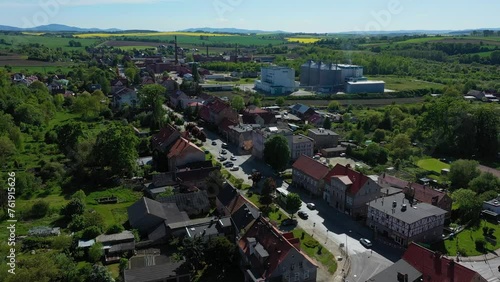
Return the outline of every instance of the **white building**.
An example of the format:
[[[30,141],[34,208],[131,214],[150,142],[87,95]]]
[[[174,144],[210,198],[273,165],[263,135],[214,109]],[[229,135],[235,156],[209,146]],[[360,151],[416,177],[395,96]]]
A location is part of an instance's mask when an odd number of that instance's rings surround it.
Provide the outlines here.
[[[261,79],[255,81],[255,88],[264,92],[269,93],[273,95],[279,95],[293,92],[297,90],[299,83],[295,81],[295,70],[290,68],[285,67],[273,66],[268,67],[263,67],[261,70]]]

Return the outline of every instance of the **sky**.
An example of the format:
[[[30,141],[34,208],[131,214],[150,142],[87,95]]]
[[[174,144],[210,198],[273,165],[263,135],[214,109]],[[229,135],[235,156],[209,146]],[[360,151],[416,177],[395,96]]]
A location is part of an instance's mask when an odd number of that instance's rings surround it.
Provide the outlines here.
[[[30,27],[47,24],[62,24],[87,28],[145,29],[149,30],[170,31],[203,27],[255,29],[270,31],[280,30],[292,32],[303,32],[318,33],[352,31],[409,30],[455,30],[481,28],[500,28],[500,1],[496,0],[346,0],[311,0],[307,1],[289,0],[14,0],[0,0],[0,24],[21,27]]]

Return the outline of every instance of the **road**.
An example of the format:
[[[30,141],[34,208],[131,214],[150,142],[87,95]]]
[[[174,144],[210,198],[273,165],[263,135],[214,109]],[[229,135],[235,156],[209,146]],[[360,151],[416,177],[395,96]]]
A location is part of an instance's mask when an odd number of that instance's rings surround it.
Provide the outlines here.
[[[235,155],[238,160],[233,162],[242,169],[238,171],[230,171],[231,174],[238,178],[244,179],[244,183],[253,184],[248,178],[253,169],[257,169],[266,177],[274,177],[278,186],[299,194],[303,201],[301,210],[306,211],[310,217],[306,220],[297,217],[299,226],[325,246],[336,257],[342,257],[335,277],[333,281],[342,281],[342,269],[346,260],[340,247],[341,243],[346,248],[351,262],[351,269],[348,281],[364,281],[389,266],[400,258],[402,253],[375,242],[372,249],[368,249],[359,243],[359,238],[372,238],[372,231],[353,220],[348,216],[336,211],[320,198],[312,197],[303,191],[290,187],[281,179],[276,177],[270,167],[262,161],[248,155],[238,155],[236,146],[229,144],[227,156]],[[204,148],[210,152],[213,156],[218,157],[222,149],[221,144],[228,141],[222,139],[215,133],[205,130],[207,137]],[[318,281],[332,282],[332,277],[325,271],[319,271],[318,276]],[[316,204],[316,210],[310,210],[305,206],[309,201]],[[216,141],[216,145],[212,145],[212,141]]]

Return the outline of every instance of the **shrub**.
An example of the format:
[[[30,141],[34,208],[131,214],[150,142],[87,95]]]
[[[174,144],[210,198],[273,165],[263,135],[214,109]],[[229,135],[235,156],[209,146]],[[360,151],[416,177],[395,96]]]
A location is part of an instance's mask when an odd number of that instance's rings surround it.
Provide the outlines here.
[[[484,250],[486,243],[485,239],[481,238],[479,238],[475,240],[475,246],[477,250]]]
[[[46,216],[49,210],[50,206],[51,205],[47,202],[40,200],[36,202],[35,202],[32,207],[31,209],[31,213],[30,215],[34,218],[42,218]]]
[[[466,257],[468,256],[467,251],[467,250],[461,247],[460,246],[457,250],[458,254],[459,252],[461,256]]]
[[[304,241],[304,245],[307,247],[312,249],[318,247],[319,243],[315,240],[313,239],[308,239]]]
[[[120,233],[125,230],[124,229],[122,225],[116,224],[114,224],[110,226],[107,231],[106,234],[115,234]]]

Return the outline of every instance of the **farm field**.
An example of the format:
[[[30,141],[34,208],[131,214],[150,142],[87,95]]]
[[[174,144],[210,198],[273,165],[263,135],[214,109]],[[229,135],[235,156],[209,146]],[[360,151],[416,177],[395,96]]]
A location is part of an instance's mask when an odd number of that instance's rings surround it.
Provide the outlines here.
[[[74,34],[75,37],[80,38],[86,38],[105,37],[103,38],[112,37],[125,37],[123,36],[131,37],[140,36],[138,37],[161,36],[176,36],[174,35],[181,36],[214,36],[218,37],[231,36],[239,36],[236,34],[210,33],[194,32],[143,32],[145,33],[137,32],[133,32],[129,33],[88,33]]]
[[[15,55],[8,55],[6,56],[0,56],[0,67],[4,68],[6,66],[12,67],[12,71],[20,72],[18,71],[26,71],[27,73],[34,72],[43,73],[47,73],[54,72],[59,70],[64,71],[68,71],[73,64],[69,62],[46,62],[34,60],[27,60],[27,56]]]
[[[317,42],[321,40],[322,38],[313,37],[309,38],[295,37],[291,37],[289,38],[284,38],[289,42],[295,42],[309,44]]]
[[[41,36],[29,35],[22,35],[24,36],[17,35],[10,35],[0,34],[0,40],[4,40],[7,44],[0,44],[0,49],[8,49],[12,47],[12,45],[17,46],[21,44],[34,44],[36,43],[41,44],[49,48],[61,48],[66,51],[77,50],[84,50],[84,48],[90,46],[100,40],[94,39],[65,38],[60,37],[40,35]],[[72,40],[81,43],[82,47],[69,47],[69,41]]]

